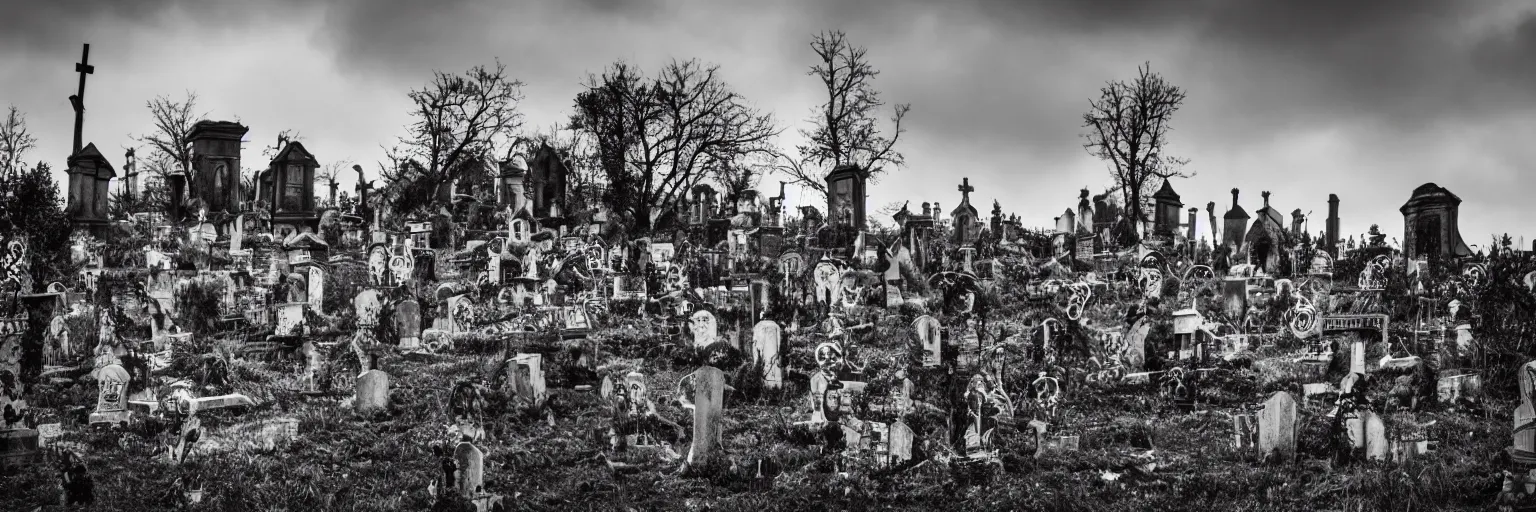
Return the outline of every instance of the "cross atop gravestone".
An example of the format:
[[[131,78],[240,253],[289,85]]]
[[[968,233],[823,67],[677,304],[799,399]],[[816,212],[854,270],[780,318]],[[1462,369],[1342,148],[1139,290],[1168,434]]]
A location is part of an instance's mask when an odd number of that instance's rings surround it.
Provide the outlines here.
[[[968,182],[968,177],[963,178],[962,184],[956,189],[962,193],[963,197],[961,202],[967,202],[969,193],[975,191],[974,187],[970,186]]]
[[[75,111],[75,120],[73,150],[72,154],[80,152],[83,146],[82,139],[86,75],[94,73],[94,66],[88,64],[89,44],[85,44],[83,50],[81,61],[75,65],[75,71],[80,74],[77,95],[72,95],[69,99]]]

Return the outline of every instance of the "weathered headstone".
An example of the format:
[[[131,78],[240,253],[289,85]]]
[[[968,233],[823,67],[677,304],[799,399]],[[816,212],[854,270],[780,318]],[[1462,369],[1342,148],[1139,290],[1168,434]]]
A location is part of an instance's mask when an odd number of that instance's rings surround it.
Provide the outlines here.
[[[702,348],[719,341],[718,332],[717,321],[714,315],[706,310],[699,310],[690,317],[689,324],[691,334],[696,348]]]
[[[1250,450],[1256,447],[1257,425],[1254,415],[1250,414],[1232,414],[1234,429],[1234,449],[1241,451],[1244,450]]]
[[[310,266],[308,272],[308,303],[313,310],[320,313],[324,313],[325,272],[320,266]]]
[[[1259,450],[1266,456],[1274,456],[1284,460],[1289,460],[1294,456],[1296,447],[1296,431],[1297,405],[1289,393],[1282,391],[1276,393],[1264,403],[1263,409],[1259,415]]]
[[[1151,328],[1151,322],[1144,317],[1131,326],[1130,332],[1124,337],[1124,348],[1120,358],[1129,371],[1142,371],[1146,360],[1145,339]]]
[[[117,425],[125,423],[129,415],[127,404],[128,400],[128,387],[130,380],[130,374],[121,366],[114,363],[97,370],[96,377],[98,384],[98,401],[95,411],[90,415],[89,424],[96,424],[103,423]]]
[[[1385,426],[1381,417],[1373,412],[1363,412],[1365,446],[1367,459],[1374,460],[1385,460],[1389,456],[1390,446],[1387,439]]]
[[[899,420],[889,426],[889,448],[888,455],[892,464],[899,464],[912,459],[912,447],[916,435],[903,421]]]
[[[922,367],[935,367],[941,365],[942,349],[942,328],[940,323],[931,316],[923,315],[914,320],[912,326],[916,342],[923,352]]]
[[[354,409],[361,414],[368,414],[388,407],[390,390],[389,375],[382,371],[376,369],[365,372],[356,379],[356,395],[354,401]]]
[[[484,452],[466,440],[458,443],[454,451],[454,461],[456,469],[455,487],[464,498],[472,498],[483,489],[484,465],[483,467]]]
[[[304,309],[308,304],[303,303],[288,303],[277,306],[277,318],[274,334],[282,336],[295,336],[302,335],[305,322]]]
[[[692,447],[687,458],[689,464],[702,463],[710,457],[721,447],[723,428],[721,424],[725,382],[724,373],[716,367],[702,366],[694,373],[694,419]]]
[[[396,305],[395,314],[396,326],[400,336],[400,348],[408,350],[417,348],[420,344],[421,326],[421,316],[419,303],[414,299],[407,299]]]
[[[508,384],[511,388],[512,394],[520,399],[536,404],[540,403],[546,398],[546,391],[544,375],[542,369],[542,355],[537,353],[519,353],[509,362],[506,371],[509,372]]]
[[[783,374],[780,358],[781,329],[777,323],[771,320],[763,320],[755,325],[753,329],[754,352],[757,359],[763,366],[763,386],[768,389],[778,389],[782,384]]]

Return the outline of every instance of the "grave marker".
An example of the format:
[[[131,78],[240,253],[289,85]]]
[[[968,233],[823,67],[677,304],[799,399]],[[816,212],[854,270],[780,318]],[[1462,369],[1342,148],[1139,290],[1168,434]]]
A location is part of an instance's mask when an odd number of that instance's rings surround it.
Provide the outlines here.
[[[716,367],[702,366],[694,373],[694,422],[692,447],[687,459],[688,464],[702,463],[714,454],[721,446],[723,432],[721,422],[725,381],[724,373]]]
[[[409,298],[396,305],[395,316],[396,326],[400,336],[399,346],[403,349],[410,350],[418,348],[420,343],[421,325],[420,307],[418,301]]]
[[[373,369],[362,374],[356,381],[356,395],[354,401],[354,409],[360,414],[367,414],[387,408],[389,403],[389,375],[381,370]]]
[[[1289,393],[1282,391],[1276,393],[1264,403],[1263,409],[1259,415],[1259,448],[1266,457],[1272,455],[1283,460],[1289,460],[1294,457],[1296,446],[1296,431],[1297,405]]]
[[[777,389],[782,386],[783,372],[779,355],[782,335],[781,329],[777,323],[771,320],[763,320],[755,325],[753,329],[754,353],[756,358],[763,366],[763,386],[768,389]]]
[[[941,364],[942,350],[942,328],[940,323],[931,316],[923,315],[914,320],[912,327],[916,342],[921,348],[923,352],[921,363],[923,367],[936,367]]]
[[[464,498],[473,498],[483,490],[483,466],[484,452],[468,441],[460,441],[456,447],[454,453],[454,461],[456,469],[455,487]]]

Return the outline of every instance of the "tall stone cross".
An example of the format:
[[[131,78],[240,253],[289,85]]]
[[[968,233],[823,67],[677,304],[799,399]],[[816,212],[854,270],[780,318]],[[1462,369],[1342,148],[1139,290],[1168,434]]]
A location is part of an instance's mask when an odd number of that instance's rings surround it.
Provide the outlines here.
[[[75,123],[72,155],[79,152],[83,148],[82,137],[86,75],[94,73],[94,66],[88,64],[89,44],[85,44],[80,62],[75,65],[75,69],[79,76],[78,94],[70,96],[70,101],[75,111]]]
[[[963,179],[963,183],[958,187],[958,191],[962,192],[963,196],[962,200],[968,202],[968,196],[970,192],[974,191],[974,187],[970,186],[968,182],[968,177]]]

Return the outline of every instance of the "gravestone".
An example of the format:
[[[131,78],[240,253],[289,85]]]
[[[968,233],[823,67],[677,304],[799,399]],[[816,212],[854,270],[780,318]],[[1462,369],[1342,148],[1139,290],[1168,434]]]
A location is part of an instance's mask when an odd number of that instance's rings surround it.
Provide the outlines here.
[[[1250,450],[1256,447],[1257,425],[1254,415],[1250,414],[1232,414],[1234,429],[1234,449],[1241,451],[1244,450]]]
[[[308,303],[313,310],[319,313],[324,313],[323,303],[325,287],[325,272],[320,266],[310,266],[308,272]]]
[[[518,353],[507,365],[508,378],[507,383],[513,395],[521,399],[536,404],[541,403],[546,397],[546,389],[544,375],[542,371],[542,355],[537,353]]]
[[[114,363],[103,367],[96,372],[96,379],[98,383],[98,401],[95,411],[89,416],[89,425],[102,424],[121,425],[126,423],[130,414],[128,410],[128,387],[130,380],[130,375],[121,365]]]
[[[1536,428],[1527,428],[1523,430],[1518,430],[1536,421],[1536,408],[1530,401],[1526,400],[1516,409],[1513,415],[1513,428],[1517,430],[1513,435],[1513,448],[1520,452],[1524,452],[1527,456],[1536,455]]]
[[[782,386],[783,372],[779,355],[782,335],[781,329],[777,323],[771,320],[763,320],[755,325],[753,329],[754,352],[757,359],[763,366],[763,386],[768,389],[777,389]]]
[[[715,316],[707,310],[699,310],[692,315],[689,321],[690,331],[696,348],[702,348],[719,341],[717,322]]]
[[[931,316],[923,315],[914,320],[912,327],[917,343],[923,352],[923,357],[921,363],[923,367],[935,367],[941,365],[942,349],[942,328],[940,323]]]
[[[472,498],[483,489],[483,468],[484,451],[467,441],[462,441],[457,444],[454,453],[454,461],[456,469],[455,488],[464,498]]]
[[[472,328],[472,321],[474,317],[474,305],[467,295],[456,295],[447,300],[448,332],[453,333],[469,332]]]
[[[723,431],[721,421],[725,380],[724,373],[716,367],[702,366],[694,373],[694,419],[692,447],[687,458],[688,464],[702,463],[710,458],[721,447]]]
[[[1296,430],[1297,408],[1296,403],[1289,393],[1282,391],[1276,393],[1264,403],[1263,409],[1259,415],[1259,449],[1266,457],[1274,456],[1284,460],[1289,460],[1294,456],[1296,447]]]
[[[1386,460],[1389,455],[1390,445],[1386,436],[1386,431],[1384,423],[1380,416],[1373,412],[1368,411],[1363,413],[1364,433],[1366,456],[1368,460]]]
[[[400,348],[410,350],[418,348],[420,343],[421,327],[420,305],[415,299],[407,299],[396,305],[395,314],[396,326],[400,336]]]
[[[387,408],[389,403],[389,375],[382,371],[374,369],[362,374],[356,381],[356,395],[354,401],[354,409],[360,414],[367,414]]]
[[[1146,361],[1145,340],[1151,328],[1151,322],[1144,317],[1137,320],[1135,324],[1131,326],[1130,331],[1124,338],[1124,347],[1121,357],[1124,364],[1130,371],[1138,372],[1143,370]]]
[[[288,303],[277,306],[277,319],[274,334],[281,336],[298,336],[303,334],[304,320],[305,322],[304,309],[307,304],[303,303]]]
[[[1242,319],[1248,308],[1247,278],[1229,278],[1223,279],[1222,288],[1222,294],[1224,311],[1229,318]]]
[[[899,420],[889,426],[889,458],[892,464],[899,464],[912,459],[912,447],[916,435],[904,421]]]

